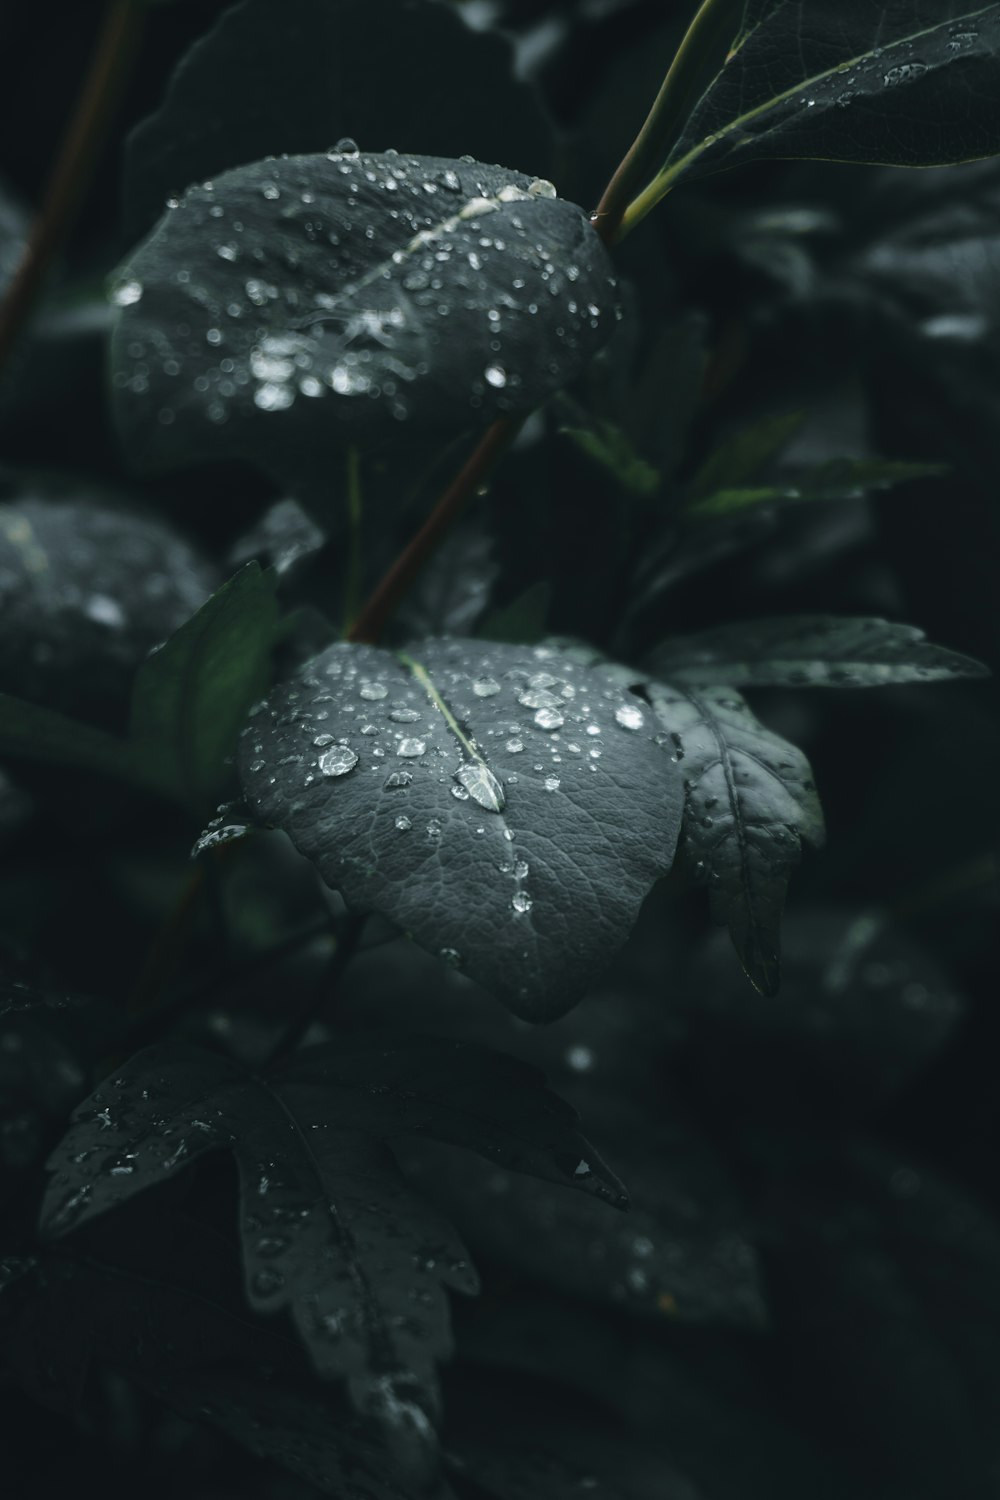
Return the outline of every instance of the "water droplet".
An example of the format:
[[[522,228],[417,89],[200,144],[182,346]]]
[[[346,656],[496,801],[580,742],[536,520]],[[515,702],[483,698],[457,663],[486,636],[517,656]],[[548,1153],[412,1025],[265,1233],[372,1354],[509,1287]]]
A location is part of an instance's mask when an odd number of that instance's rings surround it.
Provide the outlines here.
[[[346,135],[338,140],[334,149],[335,154],[350,157],[358,157],[360,154],[358,143],[352,138]]]
[[[495,695],[501,691],[501,684],[494,679],[489,677],[474,680],[472,687],[473,693],[480,698],[487,698]]]
[[[252,1283],[253,1291],[260,1296],[271,1296],[280,1291],[284,1284],[284,1275],[272,1268],[265,1268],[255,1275]]]
[[[399,723],[413,723],[419,721],[421,715],[415,710],[409,707],[401,706],[390,710],[389,717],[392,721]]]
[[[412,758],[418,757],[426,753],[426,742],[418,738],[404,738],[399,742],[396,753],[399,757]]]
[[[119,603],[108,595],[96,594],[89,598],[84,606],[84,612],[91,620],[110,628],[120,628],[125,622],[125,615]]]
[[[378,681],[364,680],[360,688],[360,697],[368,701],[378,701],[388,696],[388,687],[383,683]]]
[[[394,826],[399,831],[409,831],[412,827],[412,820],[404,814],[400,814],[395,819]]]
[[[588,1072],[594,1065],[594,1055],[591,1049],[583,1045],[574,1045],[567,1049],[566,1056],[566,1062],[571,1069],[578,1072]]]
[[[615,711],[615,720],[623,728],[633,731],[643,728],[645,721],[642,712],[636,707],[632,705],[623,705]]]
[[[532,908],[533,904],[533,900],[529,894],[525,891],[516,891],[511,899],[511,905],[516,914],[527,914]]]
[[[323,776],[336,777],[345,775],[357,765],[359,757],[350,747],[337,745],[332,747],[321,755],[318,762],[318,767]]]
[[[544,781],[544,789],[549,792],[553,792],[559,789],[560,785],[560,778],[553,775],[548,775]]]
[[[555,731],[564,725],[565,719],[563,715],[555,709],[546,707],[538,710],[534,716],[534,722],[540,728],[549,732]]]
[[[521,753],[524,749],[524,745],[522,739],[513,737],[507,740],[505,748],[509,753],[514,754]]]
[[[409,786],[413,780],[413,776],[411,772],[407,770],[397,770],[389,774],[383,784],[384,790],[393,790],[405,788]]]
[[[455,774],[457,780],[465,791],[478,805],[491,812],[501,812],[507,803],[502,785],[492,771],[481,761],[464,763]]]
[[[500,389],[506,386],[508,378],[505,369],[498,364],[492,364],[485,369],[484,374],[487,383],[493,387]]]
[[[462,801],[469,800],[469,792],[463,785],[456,785],[451,788],[451,795],[458,800]]]
[[[450,967],[458,967],[461,962],[461,956],[458,950],[448,947],[439,950],[439,958]]]
[[[529,185],[527,189],[528,194],[532,196],[552,199],[558,195],[554,185],[551,181],[544,179],[535,179]]]
[[[142,298],[144,289],[142,283],[136,279],[130,279],[113,288],[111,295],[111,300],[115,305],[123,307],[133,305],[139,302]]]

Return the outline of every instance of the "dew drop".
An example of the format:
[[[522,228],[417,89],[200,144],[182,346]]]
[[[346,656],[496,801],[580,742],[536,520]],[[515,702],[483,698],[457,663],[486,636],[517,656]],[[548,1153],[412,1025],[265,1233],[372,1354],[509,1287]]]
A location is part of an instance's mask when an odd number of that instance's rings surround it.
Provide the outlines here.
[[[388,687],[383,683],[379,681],[364,680],[360,688],[360,697],[368,701],[377,701],[388,697]]]
[[[412,773],[407,770],[398,770],[390,773],[383,784],[383,790],[393,790],[406,788],[410,785],[413,779]]]
[[[350,747],[337,745],[324,752],[319,758],[318,766],[322,775],[329,777],[336,777],[345,775],[357,765],[359,757]]]
[[[455,774],[457,780],[466,794],[471,797],[478,805],[491,812],[501,812],[507,803],[502,785],[492,771],[481,761],[464,763]]]
[[[394,826],[399,831],[409,831],[412,827],[412,820],[404,814],[400,814],[395,819]]]
[[[521,739],[516,737],[512,737],[506,741],[506,749],[509,753],[514,754],[521,753],[524,749],[524,745]]]
[[[641,729],[645,722],[642,712],[636,707],[632,705],[623,705],[616,710],[614,716],[617,723],[625,729],[633,731]]]
[[[426,742],[418,738],[404,738],[399,742],[396,753],[399,757],[412,758],[418,757],[426,753]]]
[[[549,732],[555,731],[564,725],[565,719],[563,715],[554,708],[542,707],[534,714],[534,722],[540,728]]]
[[[494,679],[489,677],[474,680],[472,687],[473,693],[480,698],[488,698],[494,696],[501,691],[501,684]]]
[[[420,720],[420,714],[415,710],[408,707],[402,706],[390,710],[389,717],[392,721],[399,723],[414,723]]]
[[[111,300],[115,305],[123,307],[133,305],[140,301],[144,290],[143,285],[138,279],[130,279],[115,287],[111,294]]]
[[[549,792],[553,792],[559,789],[560,785],[560,778],[551,774],[544,779],[544,789]]]
[[[335,154],[350,157],[358,157],[360,153],[358,144],[353,138],[346,136],[339,139],[334,149]]]
[[[518,914],[526,914],[532,909],[533,901],[530,895],[524,891],[516,891],[511,899],[511,908]]]
[[[505,369],[498,364],[492,364],[485,369],[484,374],[486,380],[488,384],[495,388],[500,389],[506,386],[508,378]]]

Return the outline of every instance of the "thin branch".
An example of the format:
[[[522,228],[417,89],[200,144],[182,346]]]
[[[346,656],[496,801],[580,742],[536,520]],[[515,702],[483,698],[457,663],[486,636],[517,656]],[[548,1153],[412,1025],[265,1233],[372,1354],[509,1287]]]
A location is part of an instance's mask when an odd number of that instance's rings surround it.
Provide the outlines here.
[[[617,241],[637,220],[627,216],[630,202],[660,165],[685,118],[708,63],[717,55],[722,61],[742,10],[742,0],[704,0],[679,47],[656,99],[638,135],[616,171],[591,219],[602,240],[609,246]]]
[[[50,178],[38,218],[32,228],[20,262],[0,306],[0,369],[4,365],[30,313],[48,268],[65,239],[96,165],[106,132],[123,87],[138,38],[143,7],[139,0],[112,0],[75,111],[67,127]]]
[[[426,520],[380,581],[345,637],[352,642],[376,643],[395,609],[409,590],[421,569],[473,495],[478,492],[501,457],[512,443],[525,419],[501,418],[494,422]]]

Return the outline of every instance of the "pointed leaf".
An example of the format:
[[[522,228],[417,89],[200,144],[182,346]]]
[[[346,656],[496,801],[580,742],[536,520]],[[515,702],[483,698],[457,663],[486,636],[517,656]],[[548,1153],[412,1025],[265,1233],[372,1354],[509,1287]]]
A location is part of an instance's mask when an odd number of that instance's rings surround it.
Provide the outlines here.
[[[813,0],[768,0],[749,6],[746,21],[728,61],[695,108],[668,158],[659,182],[663,190],[681,180],[690,180],[752,160],[798,158],[917,166],[952,163],[990,156],[1000,150],[1000,120],[994,104],[1000,63],[1000,4],[961,0],[839,0],[835,7]]]
[[[112,345],[117,416],[135,462],[154,469],[222,456],[250,459],[291,484],[311,465],[323,468],[344,441],[398,441],[403,423],[457,430],[506,412],[529,410],[576,376],[616,327],[616,287],[611,260],[581,208],[557,198],[551,184],[495,166],[437,157],[359,154],[355,150],[258,162],[227,172],[208,185],[191,188],[123,267],[114,296],[120,309]]]
[[[558,652],[459,640],[418,643],[399,655],[368,646],[336,645],[307,665],[298,678],[277,688],[244,734],[238,763],[246,797],[261,821],[282,827],[353,908],[382,911],[421,945],[462,969],[528,1019],[552,1019],[576,1002],[624,941],[652,884],[672,866],[684,790],[647,707],[624,687],[611,668],[584,666]]]
[[[684,508],[684,518],[698,519],[721,518],[758,507],[816,501],[859,500],[872,491],[880,491],[914,480],[938,477],[949,472],[945,465],[876,459],[836,459],[800,472],[792,472],[756,486],[727,487],[707,493]]]
[[[675,683],[698,685],[833,687],[849,688],[986,676],[989,670],[966,656],[928,643],[920,629],[875,618],[815,616],[791,616],[735,623],[695,635],[669,639],[651,653],[648,663],[657,676]]]
[[[670,739],[685,776],[686,798],[681,844],[686,864],[699,884],[707,884],[713,920],[727,925],[748,977],[765,995],[775,993],[779,982],[780,920],[790,870],[799,859],[802,839],[819,846],[824,836],[822,813],[807,761],[801,751],[760,724],[739,694],[729,687],[694,690],[650,682],[647,689],[657,717]]]
[[[0,753],[56,764],[97,771],[114,776],[124,777],[132,773],[127,743],[94,727],[47,708],[4,693],[0,693]]]
[[[271,672],[271,651],[278,621],[273,576],[251,562],[218,590],[206,604],[144,663],[135,680],[130,731],[130,749],[142,779],[183,801],[199,805],[215,801],[227,778],[225,759],[235,748],[237,733],[252,703],[268,689]]]

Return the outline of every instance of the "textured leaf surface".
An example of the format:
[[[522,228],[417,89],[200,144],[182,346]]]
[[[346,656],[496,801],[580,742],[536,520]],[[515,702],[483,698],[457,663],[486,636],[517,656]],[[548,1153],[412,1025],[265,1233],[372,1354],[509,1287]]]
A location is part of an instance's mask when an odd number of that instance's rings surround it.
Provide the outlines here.
[[[684,789],[648,708],[607,668],[585,666],[556,651],[455,640],[434,640],[409,647],[405,656],[366,646],[334,646],[308,664],[298,678],[277,688],[243,735],[238,765],[246,796],[261,821],[282,827],[352,907],[384,912],[424,947],[459,967],[528,1019],[552,1019],[578,1000],[625,939],[652,884],[672,866]]]
[[[672,682],[696,685],[828,686],[848,688],[985,676],[988,670],[972,659],[927,642],[918,628],[873,618],[814,616],[791,616],[736,623],[690,636],[670,639],[651,653],[648,664],[657,675]]]
[[[234,751],[238,731],[251,705],[268,688],[271,678],[271,652],[278,623],[273,576],[251,562],[217,591],[138,671],[133,691],[129,746],[144,780],[183,800],[200,804],[214,800],[228,775],[224,759]]]
[[[615,328],[617,308],[611,261],[581,208],[557,198],[552,185],[502,168],[446,158],[335,152],[252,163],[189,191],[121,270],[115,297],[121,310],[112,344],[118,420],[135,462],[155,468],[227,455],[250,459],[289,481],[303,470],[303,446],[330,458],[342,439],[397,439],[405,422],[460,430],[506,411],[528,410],[575,377]]]
[[[664,175],[671,181],[698,177],[748,161],[770,158],[807,158],[914,166],[951,163],[989,156],[1000,150],[1000,120],[995,107],[997,73],[1000,66],[1000,5],[964,0],[839,0],[835,6],[812,0],[772,0],[748,7],[746,22],[729,60],[693,112],[669,156]]]
[[[406,1187],[381,1141],[387,1136],[412,1133],[463,1144],[496,1160],[619,1199],[622,1187],[576,1130],[574,1113],[545,1091],[540,1074],[510,1059],[469,1047],[414,1042],[393,1049],[343,1046],[306,1050],[268,1078],[254,1077],[227,1059],[183,1046],[162,1046],[140,1054],[77,1110],[72,1128],[51,1159],[53,1174],[42,1220],[53,1235],[78,1226],[181,1169],[207,1151],[225,1148],[235,1152],[241,1180],[241,1230],[247,1297],[263,1313],[288,1307],[321,1375],[347,1377],[359,1407],[378,1411],[395,1389],[399,1399],[415,1379],[432,1392],[434,1363],[451,1351],[444,1287],[474,1293],[478,1282],[451,1227]]]
[[[699,884],[707,885],[713,919],[727,925],[748,977],[764,994],[773,994],[779,984],[780,920],[789,873],[799,857],[803,839],[818,846],[824,838],[823,818],[808,764],[803,753],[760,723],[734,689],[711,687],[697,690],[652,683],[647,686],[659,722],[668,733],[685,777],[686,797],[681,844],[686,864]]]
[[[465,152],[485,161],[510,160],[526,170],[548,173],[552,131],[532,88],[514,80],[510,42],[493,32],[473,32],[448,6],[426,0],[282,0],[281,25],[276,27],[273,0],[244,0],[231,7],[183,59],[172,77],[163,105],[134,130],[126,145],[124,199],[129,231],[136,238],[157,219],[168,196],[178,196],[190,184],[269,155],[325,150],[343,137],[354,138],[365,150],[397,149],[443,157]],[[477,108],[455,113],[455,89],[474,86]],[[239,108],[219,109],[219,97],[239,99]]]

